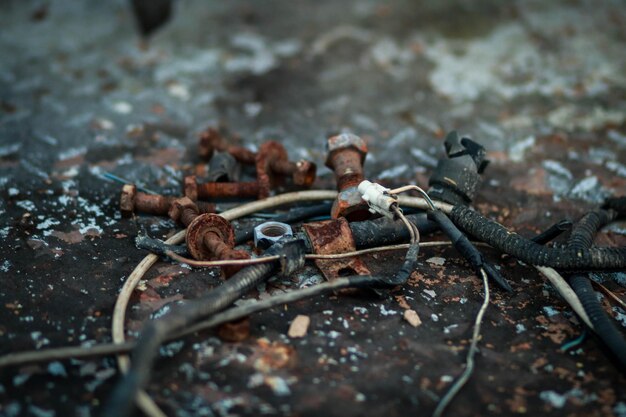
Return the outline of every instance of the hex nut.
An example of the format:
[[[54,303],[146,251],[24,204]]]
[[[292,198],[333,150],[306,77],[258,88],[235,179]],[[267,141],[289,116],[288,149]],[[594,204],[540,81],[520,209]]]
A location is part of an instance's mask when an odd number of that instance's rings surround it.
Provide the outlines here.
[[[343,149],[354,148],[360,155],[362,164],[364,163],[368,150],[367,146],[364,140],[358,136],[351,133],[344,133],[330,137],[327,142],[327,157],[325,163],[326,166],[332,169],[333,164],[332,159],[335,152]]]
[[[259,225],[254,228],[254,241],[255,247],[262,249],[266,249],[285,236],[293,236],[293,232],[291,226],[285,223],[269,221],[271,222],[266,222]]]

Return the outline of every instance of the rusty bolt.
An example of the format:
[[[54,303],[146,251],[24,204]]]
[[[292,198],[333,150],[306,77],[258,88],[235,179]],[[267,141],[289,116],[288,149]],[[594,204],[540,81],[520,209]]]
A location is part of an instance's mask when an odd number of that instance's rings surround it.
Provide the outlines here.
[[[231,145],[226,142],[216,129],[208,128],[207,130],[201,133],[198,148],[198,152],[201,158],[206,160],[210,160],[215,151],[225,152],[230,154],[241,163],[246,164],[254,164],[256,156],[255,153],[244,147]]]
[[[137,191],[136,186],[131,184],[125,184],[122,189],[120,201],[120,208],[121,212],[124,217],[130,217],[136,212],[159,215],[167,215],[173,202],[176,200],[176,197],[159,195],[153,194],[149,194]],[[199,213],[215,213],[215,205],[206,203],[202,203],[198,205]]]
[[[280,177],[287,176],[291,176],[292,181],[295,185],[307,188],[311,186],[315,180],[316,176],[316,165],[310,161],[302,160],[297,162],[289,161],[287,152],[283,145],[275,141],[267,141],[260,146],[259,151],[256,155],[256,161],[257,177],[260,184],[268,184],[272,188],[280,182]]]
[[[262,194],[259,184],[256,182],[214,182],[198,183],[195,176],[188,176],[184,178],[184,195],[194,201],[200,199],[223,198],[236,198],[255,197],[264,198],[269,195],[269,189],[266,195]]]
[[[183,225],[184,226],[188,226],[200,213],[198,207],[195,202],[187,197],[183,197],[173,201],[168,212],[169,217],[173,220]]]
[[[258,180],[264,188],[272,188],[280,181],[279,177],[290,176],[295,185],[307,188],[312,185],[316,177],[316,166],[313,162],[302,160],[297,162],[289,161],[287,152],[283,145],[275,141],[268,141],[262,144],[256,154],[248,149],[240,146],[227,145],[222,136],[214,129],[210,128],[200,135],[199,150],[200,156],[205,159],[210,159],[216,151],[222,151],[230,154],[242,164],[256,164]]]
[[[234,249],[235,242],[234,231],[230,223],[224,218],[216,214],[202,214],[195,217],[188,226],[186,236],[186,241],[188,250],[195,259],[202,260],[226,260],[249,259],[249,255],[246,251]],[[229,266],[221,268],[227,277],[232,275],[241,269],[243,266]]]
[[[371,213],[367,210],[367,204],[362,200],[357,188],[359,183],[364,180],[363,171],[363,165],[368,151],[367,146],[361,138],[353,134],[348,133],[344,133],[328,139],[328,153],[325,165],[334,171],[339,194],[331,210],[331,218],[345,217],[349,220],[364,220],[370,217]]]

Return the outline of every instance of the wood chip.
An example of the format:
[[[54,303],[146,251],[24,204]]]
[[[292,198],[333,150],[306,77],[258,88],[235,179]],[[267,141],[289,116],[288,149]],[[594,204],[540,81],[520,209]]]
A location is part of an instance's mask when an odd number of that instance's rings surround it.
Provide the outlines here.
[[[422,322],[416,311],[410,309],[404,311],[404,318],[411,326],[416,327],[421,326]]]
[[[298,315],[293,321],[290,326],[288,332],[288,336],[292,338],[299,338],[304,337],[307,333],[308,327],[310,323],[310,318],[305,315]]]

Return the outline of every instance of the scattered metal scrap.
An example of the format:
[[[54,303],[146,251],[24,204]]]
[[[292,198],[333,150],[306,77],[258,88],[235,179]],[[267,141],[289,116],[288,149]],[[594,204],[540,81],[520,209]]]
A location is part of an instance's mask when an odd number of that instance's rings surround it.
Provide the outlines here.
[[[257,249],[269,248],[254,267],[240,261],[250,259],[250,253],[235,248],[235,234],[232,225],[223,217],[214,213],[214,202],[204,203],[198,199],[267,197],[272,189],[280,187],[285,176],[291,175],[293,185],[310,188],[315,179],[315,166],[305,161],[290,162],[283,147],[276,142],[265,142],[256,154],[239,147],[228,145],[211,129],[201,137],[201,147],[206,155],[218,156],[210,149],[217,148],[244,163],[254,162],[257,180],[246,182],[211,182],[198,185],[195,177],[185,177],[184,182],[185,197],[180,198],[138,193],[134,185],[123,186],[120,207],[125,216],[140,212],[169,216],[186,228],[186,248],[195,260],[187,263],[198,266],[212,266],[213,259],[222,262],[225,275],[231,279],[201,299],[191,301],[148,323],[134,347],[134,359],[130,374],[120,382],[104,415],[128,415],[136,394],[148,380],[158,346],[203,318],[214,316],[213,322],[222,324],[217,333],[226,340],[241,341],[250,333],[250,323],[238,309],[225,310],[238,320],[230,323],[219,313],[252,288],[275,274],[288,276],[303,266],[305,259],[313,259],[329,281],[306,290],[293,291],[294,300],[328,290],[350,287],[366,287],[388,289],[406,283],[415,267],[420,235],[440,228],[451,239],[454,246],[484,280],[485,297],[477,317],[464,371],[438,405],[434,415],[440,415],[471,375],[480,334],[480,326],[490,298],[487,276],[507,291],[513,290],[494,265],[489,263],[459,228],[503,251],[535,265],[589,269],[626,268],[625,248],[601,249],[589,247],[597,230],[618,216],[626,216],[623,199],[608,199],[604,208],[591,212],[574,227],[570,245],[563,248],[543,246],[568,228],[561,222],[531,241],[507,232],[502,226],[471,211],[466,206],[474,197],[481,174],[488,163],[482,146],[453,132],[446,137],[445,144],[448,158],[442,159],[431,177],[429,195],[415,185],[391,189],[365,180],[363,169],[367,148],[363,140],[354,134],[340,134],[329,139],[326,165],[334,170],[339,192],[330,212],[332,220],[304,223],[301,233],[293,233],[289,224],[267,223],[256,227],[254,237]],[[622,364],[626,364],[624,338],[603,314],[586,277],[574,273],[569,279],[589,316],[594,330],[607,344]],[[403,267],[392,277],[375,277],[358,257],[358,248],[375,246],[373,250],[384,250],[376,244],[405,241],[411,237]],[[413,189],[421,192],[424,200],[417,206],[428,211],[405,216],[399,208],[398,194]],[[310,319],[299,315],[288,331],[291,337],[305,337]],[[423,323],[415,310],[407,309],[403,317],[413,328]],[[443,211],[430,198],[449,203]],[[102,349],[103,353],[119,352],[114,349]],[[374,214],[385,215],[376,219]]]

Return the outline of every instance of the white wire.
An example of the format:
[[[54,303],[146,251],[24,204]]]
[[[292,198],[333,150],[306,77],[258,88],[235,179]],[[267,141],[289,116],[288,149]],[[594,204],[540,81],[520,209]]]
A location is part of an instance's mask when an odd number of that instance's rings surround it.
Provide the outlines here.
[[[477,348],[478,342],[480,338],[480,331],[483,318],[489,303],[490,295],[488,280],[485,271],[481,268],[480,272],[482,277],[484,288],[484,299],[475,320],[474,328],[471,343],[466,358],[466,367],[462,374],[441,399],[433,413],[433,417],[441,417],[445,409],[459,392],[472,375],[475,363],[474,358]]]

